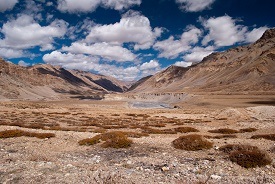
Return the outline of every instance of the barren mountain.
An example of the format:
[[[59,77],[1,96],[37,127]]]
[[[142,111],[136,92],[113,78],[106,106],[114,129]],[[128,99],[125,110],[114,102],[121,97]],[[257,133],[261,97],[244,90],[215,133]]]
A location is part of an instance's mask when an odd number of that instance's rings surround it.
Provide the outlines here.
[[[113,78],[81,71],[73,70],[67,70],[63,68],[59,67],[55,67],[50,65],[37,65],[30,67],[22,67],[5,61],[0,59],[0,98],[8,98],[15,99],[20,98],[24,99],[59,98],[59,96],[70,95],[76,95],[76,97],[85,98],[87,95],[90,98],[99,98],[99,96],[105,93],[114,92],[124,92],[127,88],[123,83]]]
[[[169,67],[165,70],[156,74],[140,84],[134,84],[135,88],[131,92],[143,93],[160,92],[204,92],[229,93],[266,92],[264,93],[274,92],[275,88],[275,29],[268,29],[259,40],[254,43],[249,45],[236,47],[223,52],[214,53],[204,58],[202,62],[187,68],[172,66]]]

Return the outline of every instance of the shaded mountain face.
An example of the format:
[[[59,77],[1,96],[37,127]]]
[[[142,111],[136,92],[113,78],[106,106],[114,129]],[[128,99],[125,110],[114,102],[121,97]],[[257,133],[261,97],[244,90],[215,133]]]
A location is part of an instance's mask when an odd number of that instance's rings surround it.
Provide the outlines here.
[[[244,93],[251,92],[273,92],[275,89],[275,29],[271,29],[266,31],[258,41],[252,44],[246,46],[242,46],[230,49],[224,52],[214,53],[204,58],[202,62],[193,66],[186,68],[172,66],[161,72],[151,77],[143,83],[136,85],[132,92],[144,93],[157,92],[206,92],[229,93],[240,92]]]
[[[24,99],[28,98],[30,99],[53,98],[53,99],[58,98],[63,95],[69,95],[90,96],[108,93],[113,92],[122,92],[128,89],[126,85],[122,82],[110,77],[99,75],[94,74],[87,72],[72,70],[67,70],[63,68],[59,67],[55,67],[50,65],[37,65],[30,67],[22,67],[5,61],[0,59],[0,98],[13,98],[15,99],[20,98]]]

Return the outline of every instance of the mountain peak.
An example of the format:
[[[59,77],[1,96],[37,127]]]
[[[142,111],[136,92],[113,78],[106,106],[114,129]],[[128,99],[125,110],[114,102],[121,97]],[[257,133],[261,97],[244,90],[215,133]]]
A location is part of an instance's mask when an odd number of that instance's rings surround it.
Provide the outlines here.
[[[270,39],[275,38],[275,28],[271,28],[271,29],[266,30],[260,39],[261,40],[266,40]]]

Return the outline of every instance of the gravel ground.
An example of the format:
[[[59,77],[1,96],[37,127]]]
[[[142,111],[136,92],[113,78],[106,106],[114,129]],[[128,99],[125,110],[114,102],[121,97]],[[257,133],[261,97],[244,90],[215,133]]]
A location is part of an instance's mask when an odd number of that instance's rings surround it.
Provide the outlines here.
[[[172,147],[171,142],[183,134],[163,135],[155,134],[148,137],[136,138],[131,138],[134,142],[130,148],[126,149],[103,148],[98,145],[90,146],[79,146],[78,141],[85,138],[91,137],[98,134],[87,132],[59,131],[37,130],[0,125],[0,131],[11,129],[20,129],[35,132],[48,132],[55,133],[57,137],[46,139],[41,139],[26,137],[0,139],[0,183],[128,183],[173,183],[177,184],[182,183],[275,183],[275,146],[274,141],[259,139],[250,139],[251,135],[266,133],[273,133],[275,129],[274,107],[263,107],[222,109],[202,114],[181,114],[179,110],[171,111],[167,112],[163,110],[155,110],[148,113],[152,116],[165,115],[173,117],[178,116],[181,118],[191,117],[204,118],[209,121],[201,123],[196,123],[188,125],[200,130],[199,134],[206,135],[213,135],[206,131],[216,128],[232,128],[237,129],[250,127],[254,127],[260,129],[256,132],[237,134],[237,138],[233,139],[208,139],[214,143],[214,147],[210,150],[190,151],[179,150]],[[261,150],[266,151],[273,160],[272,164],[262,167],[246,169],[230,161],[227,155],[221,152],[218,148],[223,145],[231,143],[240,144],[249,144],[254,146],[258,146]],[[5,112],[15,110],[17,106],[5,108]],[[100,111],[98,106],[93,106],[91,112]],[[124,109],[114,109],[110,108],[112,112],[120,112]],[[77,110],[82,112],[90,106],[85,106]],[[46,111],[52,111],[52,107],[47,107]],[[136,109],[128,111],[137,113]],[[147,112],[140,109],[138,112]],[[1,113],[4,113],[3,107]]]

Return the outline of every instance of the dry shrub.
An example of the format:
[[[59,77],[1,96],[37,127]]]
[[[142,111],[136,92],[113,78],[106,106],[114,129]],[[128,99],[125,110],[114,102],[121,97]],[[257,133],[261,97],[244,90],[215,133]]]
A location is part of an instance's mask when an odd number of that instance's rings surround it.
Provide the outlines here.
[[[150,135],[146,133],[132,132],[123,132],[129,137],[133,138],[137,138],[146,137]]]
[[[213,133],[228,134],[232,134],[239,133],[239,131],[232,129],[227,128],[224,128],[220,129],[210,130],[207,132]]]
[[[250,138],[255,139],[260,139],[261,138],[269,140],[275,141],[275,134],[263,134],[261,135],[254,135]]]
[[[259,167],[267,165],[271,163],[272,161],[270,157],[264,152],[259,149],[259,148],[255,146],[245,145],[239,145],[229,144],[231,145],[226,145],[220,148],[219,150],[229,154],[229,158],[232,162],[236,162],[239,165],[245,168],[253,168],[259,166]]]
[[[55,134],[51,133],[39,133],[29,132],[25,132],[24,136],[31,137],[35,137],[41,139],[49,138],[54,137],[55,137]]]
[[[207,140],[200,135],[193,134],[191,135],[182,136],[176,139],[172,142],[173,146],[178,149],[181,149],[189,151],[195,151],[205,149],[209,149],[213,147],[213,143]]]
[[[92,132],[97,133],[103,133],[107,132],[107,130],[103,128],[99,128],[92,130]]]
[[[249,127],[251,128],[247,128],[241,129],[238,131],[241,133],[250,132],[254,132],[258,130],[259,129],[253,128]]]
[[[199,132],[200,131],[196,129],[191,127],[178,127],[174,129],[176,130],[174,131],[181,133],[195,132]]]
[[[0,134],[0,138],[6,138],[19,137],[23,136],[30,137],[35,137],[41,139],[49,138],[54,137],[55,137],[55,134],[51,133],[40,133],[28,132],[20,130],[4,130],[6,131],[1,131]]]
[[[128,139],[127,135],[125,132],[115,131],[113,132],[109,132],[98,135],[95,136],[91,138],[85,139],[78,141],[79,145],[92,145],[102,142],[100,141],[105,141],[102,145],[102,147],[107,148],[107,147],[118,148],[126,148],[130,147],[133,142],[132,140]]]
[[[229,156],[229,157],[232,162],[236,162],[239,165],[246,168],[251,168],[264,166],[270,164],[272,162],[269,156],[265,153],[260,150],[256,150],[252,151],[238,151],[232,152]]]
[[[166,127],[166,124],[164,123],[157,123],[155,124],[150,124],[151,127],[157,127],[161,128],[162,127]]]
[[[4,130],[6,131],[1,131],[0,134],[0,138],[6,138],[19,137],[23,136],[23,131],[19,130]]]
[[[171,129],[155,129],[145,126],[146,127],[141,127],[142,131],[142,133],[153,134],[176,134],[177,132],[175,130]]]
[[[106,141],[102,144],[102,147],[106,148],[110,147],[115,148],[126,148],[130,147],[133,142],[132,140],[128,139],[128,137],[124,134],[120,132],[110,132],[105,134],[106,138],[105,140],[105,137],[102,138]]]
[[[237,138],[237,136],[232,134],[228,134],[230,135],[224,135],[210,136],[204,136],[205,138],[214,139],[220,139],[233,138]]]
[[[94,137],[81,140],[78,142],[80,146],[81,145],[92,145],[96,144],[100,142],[100,135],[96,135],[98,136],[94,136]]]
[[[230,154],[231,152],[238,151],[249,151],[258,150],[258,147],[249,145],[232,144],[227,144],[229,145],[225,145],[219,148],[219,150],[225,153]]]

